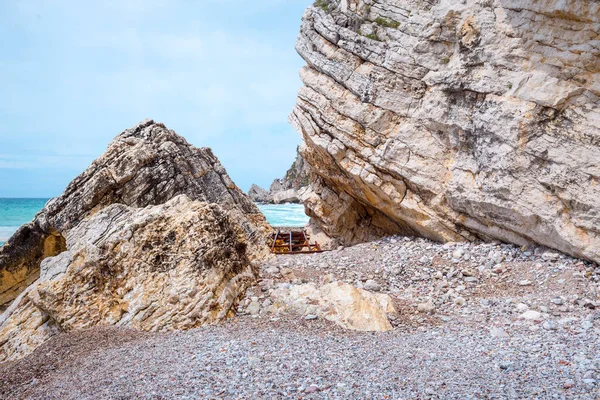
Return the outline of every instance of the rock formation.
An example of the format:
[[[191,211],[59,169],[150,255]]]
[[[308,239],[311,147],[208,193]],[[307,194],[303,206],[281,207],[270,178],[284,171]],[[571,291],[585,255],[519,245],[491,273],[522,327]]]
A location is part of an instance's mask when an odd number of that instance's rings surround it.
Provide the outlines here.
[[[264,245],[269,228],[264,217],[253,203],[232,181],[221,164],[209,148],[195,148],[174,132],[151,120],[145,120],[131,129],[125,130],[112,141],[105,153],[91,164],[89,168],[71,182],[61,196],[50,201],[31,223],[23,226],[15,234],[0,250],[0,311],[40,275],[40,264],[44,258],[56,255],[67,249],[65,239],[69,230],[75,227],[88,216],[93,215],[112,204],[122,204],[137,208],[161,204],[183,193],[193,200],[220,204],[227,212],[233,221],[240,225],[246,237],[250,257],[259,257],[266,254],[268,250]]]
[[[299,197],[301,190],[308,185],[308,167],[303,158],[298,154],[296,159],[290,168],[282,179],[275,179],[271,185],[269,191],[267,191],[257,185],[253,184],[248,192],[248,196],[254,201],[260,203],[278,204],[285,203],[300,203]]]
[[[134,208],[119,204],[109,206],[82,221],[66,233],[67,250],[54,257],[47,258],[42,262],[41,277],[23,292],[0,317],[0,361],[15,359],[27,354],[56,333],[103,325],[126,326],[148,331],[182,330],[221,320],[232,315],[239,299],[255,279],[256,271],[250,264],[246,255],[245,235],[239,226],[221,206],[191,200],[185,195],[181,195],[164,204],[142,208]]]
[[[270,203],[271,199],[269,191],[266,190],[255,184],[252,184],[250,188],[247,193],[251,200],[258,203]]]
[[[306,10],[296,48],[307,64],[300,73],[304,84],[290,119],[305,141],[299,152],[311,168],[311,187],[302,197],[315,229],[346,244],[354,243],[391,233],[424,236],[438,241],[495,240],[524,244],[535,242],[577,256],[600,262],[600,8],[598,1],[477,0],[420,2],[411,0],[322,0]]]
[[[108,324],[129,326],[144,330],[156,331],[192,328],[230,316],[246,287],[254,281],[257,271],[252,261],[268,254],[266,240],[270,227],[256,206],[233,183],[209,148],[195,148],[162,124],[147,120],[115,137],[103,155],[71,183],[61,196],[50,201],[31,223],[20,228],[0,251],[0,306],[6,309],[0,317],[0,361],[17,358],[27,354],[57,332]]]
[[[286,285],[273,291],[271,297],[273,304],[270,311],[275,312],[282,312],[291,311],[305,316],[314,315],[331,321],[344,328],[359,331],[376,331],[380,332],[392,330],[392,326],[388,319],[387,314],[396,313],[391,297],[386,294],[374,293],[340,282],[332,282],[319,287],[312,283],[297,285]]]

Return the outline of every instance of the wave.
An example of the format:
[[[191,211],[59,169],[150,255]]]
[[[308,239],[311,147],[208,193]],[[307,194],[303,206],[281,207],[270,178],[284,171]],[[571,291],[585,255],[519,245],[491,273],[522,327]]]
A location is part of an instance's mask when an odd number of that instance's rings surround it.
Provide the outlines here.
[[[266,205],[259,204],[258,207],[265,216],[268,222],[273,226],[278,226],[301,227],[307,225],[309,218],[305,213],[303,204],[294,204]]]

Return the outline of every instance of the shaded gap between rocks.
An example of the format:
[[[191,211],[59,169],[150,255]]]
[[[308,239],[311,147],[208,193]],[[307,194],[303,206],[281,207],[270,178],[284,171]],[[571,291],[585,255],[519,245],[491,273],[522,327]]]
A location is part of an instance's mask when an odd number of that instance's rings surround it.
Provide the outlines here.
[[[34,222],[21,227],[0,250],[0,313],[4,312],[17,297],[31,284],[39,278],[41,264],[44,259],[56,256],[67,250],[66,241],[63,235],[56,231],[45,232]]]

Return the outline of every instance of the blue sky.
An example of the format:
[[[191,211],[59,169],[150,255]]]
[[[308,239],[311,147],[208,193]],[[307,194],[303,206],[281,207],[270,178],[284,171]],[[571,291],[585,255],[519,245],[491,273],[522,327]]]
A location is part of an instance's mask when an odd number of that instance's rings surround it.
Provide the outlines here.
[[[287,122],[300,86],[298,71],[304,63],[293,49],[302,14],[312,0],[108,0],[97,1],[63,0],[4,0],[0,4],[0,197],[50,197],[59,195],[69,182],[103,152],[111,139],[123,130],[146,118],[162,122],[195,145],[212,147],[236,183],[245,191],[253,182],[267,187],[273,179],[283,175],[293,161],[300,138]]]

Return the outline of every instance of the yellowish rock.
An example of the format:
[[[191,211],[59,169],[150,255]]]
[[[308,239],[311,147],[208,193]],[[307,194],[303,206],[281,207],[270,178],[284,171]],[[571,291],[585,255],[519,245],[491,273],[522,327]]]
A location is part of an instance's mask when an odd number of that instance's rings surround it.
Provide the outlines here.
[[[248,260],[244,232],[220,206],[191,200],[183,194],[162,205],[137,209],[122,205],[113,205],[84,220],[67,234],[67,251],[42,261],[40,279],[19,296],[0,318],[0,361],[13,360],[28,354],[58,332],[75,330],[103,325],[127,326],[146,331],[186,330],[222,320],[232,315],[240,298],[256,277],[256,270]]]
[[[388,331],[393,328],[387,317],[387,313],[396,313],[391,297],[385,294],[374,293],[339,282],[333,282],[319,287],[312,283],[291,286],[287,288],[276,289],[271,296],[274,302],[274,309],[281,312],[290,311],[305,315],[315,315],[333,322],[347,329],[361,331]]]

